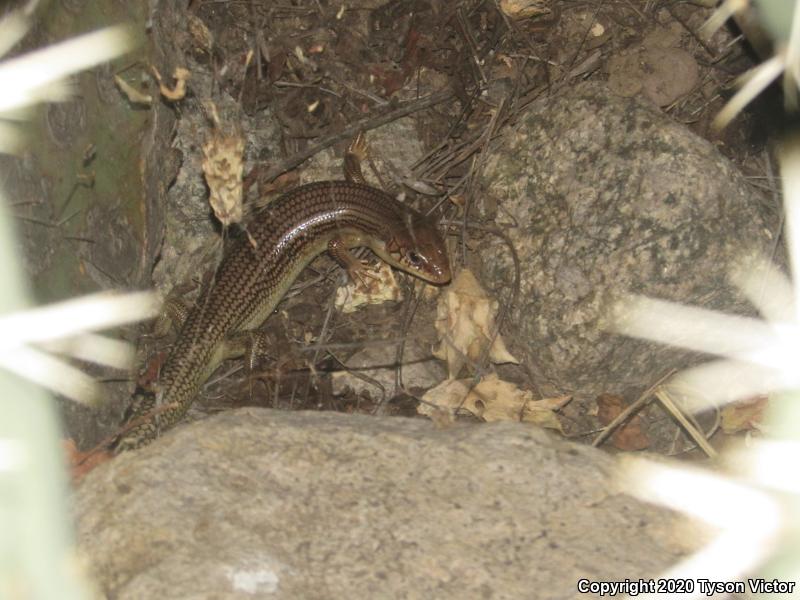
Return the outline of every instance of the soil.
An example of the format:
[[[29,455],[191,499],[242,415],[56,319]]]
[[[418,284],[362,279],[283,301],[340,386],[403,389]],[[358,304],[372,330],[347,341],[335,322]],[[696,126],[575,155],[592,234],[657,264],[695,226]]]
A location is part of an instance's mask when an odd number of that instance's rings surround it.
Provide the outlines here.
[[[585,80],[605,81],[617,95],[644,97],[676,121],[709,140],[741,169],[752,185],[770,190],[767,174],[773,168],[767,145],[772,98],[769,93],[724,130],[714,131],[711,122],[733,92],[734,79],[758,62],[747,43],[734,28],[723,28],[708,40],[697,33],[712,11],[695,3],[663,0],[645,2],[553,0],[509,2],[422,0],[366,0],[344,3],[320,0],[225,2],[195,0],[189,3],[185,29],[176,30],[174,40],[195,80],[208,81],[213,100],[233,99],[249,129],[242,132],[248,140],[257,138],[258,123],[268,121],[278,132],[269,149],[249,148],[244,181],[248,205],[299,181],[305,160],[325,148],[341,155],[355,133],[392,120],[399,111],[409,115],[424,150],[401,175],[392,173],[385,187],[415,197],[417,205],[447,219],[463,219],[473,200],[473,184],[491,150],[490,143],[534,101]],[[399,334],[432,343],[433,305],[407,284],[405,304],[369,307],[352,317],[329,310],[338,270],[327,258],[320,258],[305,276],[266,327],[268,352],[247,368],[236,362],[209,383],[202,413],[244,405],[413,415],[420,391],[411,383],[390,389],[384,405],[367,393],[334,394],[325,372],[337,370],[366,343],[396,338]],[[202,109],[205,100],[190,83],[188,97],[179,107],[181,120]],[[468,264],[476,246],[459,245],[458,263]],[[340,344],[320,352],[319,344]],[[202,134],[197,132],[196,148],[202,146]]]

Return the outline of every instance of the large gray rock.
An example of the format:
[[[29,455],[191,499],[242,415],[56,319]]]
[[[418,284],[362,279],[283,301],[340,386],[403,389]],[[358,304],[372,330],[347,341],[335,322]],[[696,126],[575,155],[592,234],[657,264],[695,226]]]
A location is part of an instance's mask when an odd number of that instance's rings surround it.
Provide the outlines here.
[[[635,396],[672,368],[680,368],[698,359],[687,353],[605,332],[604,317],[608,298],[629,291],[730,312],[752,312],[726,279],[731,264],[756,249],[768,255],[773,239],[763,199],[753,191],[739,171],[710,144],[641,99],[613,97],[603,85],[586,84],[533,106],[487,163],[482,192],[484,214],[508,224],[510,215],[518,226],[507,230],[518,251],[522,269],[520,301],[510,320],[515,330],[507,340],[514,355],[532,365],[545,394],[573,394],[578,401],[591,399],[604,392]],[[495,240],[483,254],[485,282],[513,282],[513,269],[507,246]]]
[[[176,429],[145,449],[123,455],[91,472],[76,492],[75,503],[81,549],[87,554],[103,592],[115,598],[567,598],[579,597],[576,586],[578,579],[621,580],[655,576],[685,551],[670,535],[675,517],[617,492],[609,482],[614,460],[596,450],[573,445],[518,423],[435,429],[429,421],[319,413],[285,413],[248,407]]]

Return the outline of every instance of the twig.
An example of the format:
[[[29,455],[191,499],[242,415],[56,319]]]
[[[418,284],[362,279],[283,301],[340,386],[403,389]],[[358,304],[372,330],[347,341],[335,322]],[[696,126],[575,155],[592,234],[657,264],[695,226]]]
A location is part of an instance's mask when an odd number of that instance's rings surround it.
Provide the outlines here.
[[[592,442],[592,447],[599,447],[619,426],[627,420],[629,416],[640,410],[642,406],[648,402],[659,387],[677,371],[672,369],[661,377],[643,393],[642,393],[638,399],[624,410],[606,426],[597,438]]]
[[[327,351],[339,364],[344,372],[346,372],[353,377],[378,388],[381,394],[381,399],[378,404],[379,407],[384,405],[386,398],[386,388],[376,379],[349,367],[337,354],[328,349]]]
[[[323,342],[327,338],[335,302],[335,295],[331,294],[323,323],[317,339]],[[316,364],[319,359],[321,350],[316,350],[310,362],[311,372],[311,376],[307,379],[302,401],[307,402],[310,391],[312,381],[315,377],[316,369]]]
[[[421,294],[417,294],[406,306],[406,313],[401,331],[402,335],[402,339],[396,348],[395,361],[397,365],[395,372],[395,387],[394,392],[395,394],[404,387],[402,383],[402,369],[403,363],[402,359],[405,347],[405,342],[412,322],[421,300]]]
[[[690,422],[672,399],[664,386],[659,386],[655,392],[656,397],[681,425],[704,452],[711,458],[715,458],[717,454],[716,450],[709,444],[703,433]]]
[[[786,215],[783,206],[780,189],[772,168],[772,162],[767,149],[764,149],[763,153],[766,167],[766,175],[769,187],[775,206],[778,207],[780,215],[778,226],[773,236],[773,245],[770,251],[770,260],[774,262],[782,236],[784,225]]]
[[[265,181],[271,181],[281,174],[295,168],[319,152],[343,140],[352,138],[359,132],[373,129],[386,124],[413,113],[430,107],[445,101],[452,97],[453,93],[449,91],[444,91],[408,102],[395,109],[380,115],[368,117],[355,122],[336,133],[322,138],[317,143],[269,168],[264,175]]]
[[[472,195],[470,192],[472,185],[476,178],[481,175],[488,156],[489,145],[497,132],[500,119],[506,105],[507,98],[504,97],[496,109],[484,131],[481,141],[481,151],[470,170],[469,177],[467,181],[467,191],[462,222],[462,256],[465,260],[468,239],[467,226],[471,204],[471,199]]]

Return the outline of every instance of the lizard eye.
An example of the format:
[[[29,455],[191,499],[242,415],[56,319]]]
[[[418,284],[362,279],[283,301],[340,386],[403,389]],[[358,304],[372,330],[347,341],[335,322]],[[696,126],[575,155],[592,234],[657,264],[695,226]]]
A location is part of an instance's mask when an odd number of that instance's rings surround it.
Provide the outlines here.
[[[422,260],[419,254],[413,251],[409,251],[406,256],[408,260],[412,265],[417,266],[422,262]]]

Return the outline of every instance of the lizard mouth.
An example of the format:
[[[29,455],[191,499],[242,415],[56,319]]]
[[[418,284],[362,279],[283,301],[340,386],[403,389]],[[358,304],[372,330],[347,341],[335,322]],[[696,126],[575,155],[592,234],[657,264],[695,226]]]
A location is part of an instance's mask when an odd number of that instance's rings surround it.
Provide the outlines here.
[[[449,264],[443,266],[437,264],[429,266],[431,267],[426,271],[424,279],[430,283],[438,285],[443,285],[449,283],[452,278],[451,272]]]

